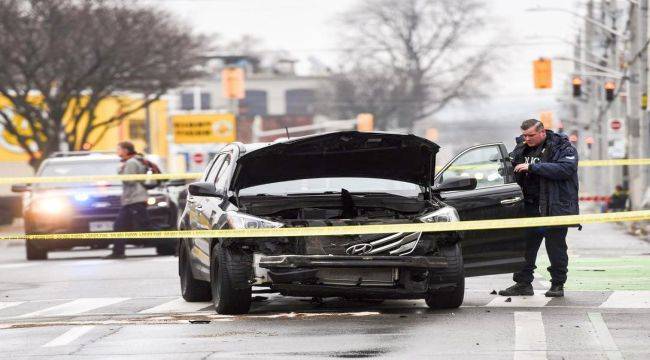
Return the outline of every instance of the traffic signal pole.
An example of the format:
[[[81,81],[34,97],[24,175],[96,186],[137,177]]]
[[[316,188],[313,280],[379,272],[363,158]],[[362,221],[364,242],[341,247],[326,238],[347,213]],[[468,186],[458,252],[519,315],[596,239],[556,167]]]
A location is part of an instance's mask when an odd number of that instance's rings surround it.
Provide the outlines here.
[[[640,154],[640,131],[639,126],[641,114],[641,74],[642,70],[641,59],[637,58],[631,60],[628,84],[627,112],[626,116],[627,130],[627,145],[629,158],[638,158]],[[630,14],[630,39],[631,56],[637,55],[643,43],[644,37],[640,36],[641,20],[641,13],[637,4],[632,3]],[[630,197],[633,208],[639,209],[641,200],[641,194],[644,190],[642,186],[640,174],[640,167],[633,166],[629,168],[629,183]]]
[[[640,52],[638,61],[640,73],[640,91],[642,96],[647,96],[648,92],[648,12],[648,0],[638,0],[639,17],[637,49]],[[639,119],[639,157],[646,157],[650,156],[650,127],[647,109],[642,109]],[[640,171],[639,185],[638,186],[641,191],[638,195],[639,197],[638,204],[641,206],[648,188],[650,176],[650,169],[644,166]],[[637,108],[641,108],[643,99],[639,99],[638,103],[636,104]]]

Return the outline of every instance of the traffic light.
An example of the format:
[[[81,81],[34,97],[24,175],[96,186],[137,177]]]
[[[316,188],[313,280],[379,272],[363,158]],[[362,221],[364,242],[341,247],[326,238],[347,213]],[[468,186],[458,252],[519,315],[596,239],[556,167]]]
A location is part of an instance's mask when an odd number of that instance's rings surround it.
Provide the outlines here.
[[[229,99],[243,99],[245,96],[245,78],[244,69],[237,67],[227,67],[222,70],[221,74],[222,92],[224,98]]]
[[[573,91],[573,97],[580,97],[582,93],[582,88],[581,90],[582,83],[582,79],[579,77],[575,77],[572,79]]]
[[[614,82],[610,81],[607,81],[604,86],[606,93],[606,100],[610,102],[614,100],[614,91],[616,86]]]
[[[552,64],[550,59],[541,58],[533,62],[534,87],[537,89],[550,89],[552,86]]]
[[[374,118],[373,114],[367,113],[361,113],[357,115],[357,131],[364,132],[369,132],[373,131],[374,125]]]
[[[540,120],[542,123],[545,129],[552,129],[553,127],[553,112],[551,111],[543,111],[541,112],[540,113]]]

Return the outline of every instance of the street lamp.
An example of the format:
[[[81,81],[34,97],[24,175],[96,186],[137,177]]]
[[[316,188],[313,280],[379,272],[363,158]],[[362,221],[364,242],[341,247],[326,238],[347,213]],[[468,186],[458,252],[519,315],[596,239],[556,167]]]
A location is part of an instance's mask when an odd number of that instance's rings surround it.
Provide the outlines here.
[[[526,11],[534,12],[539,11],[549,11],[564,12],[583,19],[588,22],[610,33],[626,39],[626,34],[604,24],[587,16],[578,13],[574,11],[562,8],[545,8],[537,7],[533,8],[526,9]]]

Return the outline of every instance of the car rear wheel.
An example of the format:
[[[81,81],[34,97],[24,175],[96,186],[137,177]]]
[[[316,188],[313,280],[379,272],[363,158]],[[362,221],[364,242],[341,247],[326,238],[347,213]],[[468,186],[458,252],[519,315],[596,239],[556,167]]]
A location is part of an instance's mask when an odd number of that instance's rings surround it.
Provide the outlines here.
[[[252,299],[251,296],[252,292],[249,280],[253,258],[251,254],[239,249],[223,247],[218,241],[212,249],[211,258],[211,280],[212,298],[216,312],[220,314],[244,314],[249,311]]]
[[[447,268],[434,274],[438,281],[445,283],[454,283],[455,285],[452,289],[448,289],[433,291],[428,293],[425,299],[428,306],[432,309],[448,309],[460,307],[464,299],[465,281],[463,259],[460,244],[458,243],[441,248],[441,254],[447,258],[448,266]]]
[[[185,246],[181,245],[179,252],[179,272],[181,291],[183,299],[189,302],[195,302],[210,301],[212,297],[210,286],[211,283],[195,279],[192,273],[190,260]]]
[[[47,250],[43,248],[38,246],[31,240],[26,240],[26,256],[27,260],[43,260],[47,259],[47,255],[48,251]]]

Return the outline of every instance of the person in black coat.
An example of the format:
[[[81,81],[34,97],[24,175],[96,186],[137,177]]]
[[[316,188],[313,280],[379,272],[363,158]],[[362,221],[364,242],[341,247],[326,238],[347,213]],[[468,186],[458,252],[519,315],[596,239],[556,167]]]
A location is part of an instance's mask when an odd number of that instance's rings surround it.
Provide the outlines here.
[[[545,129],[542,123],[535,119],[524,120],[521,126],[522,136],[517,138],[517,145],[510,155],[514,168],[516,181],[522,188],[526,214],[530,217],[570,215],[578,215],[578,154],[566,136]],[[512,276],[516,284],[498,293],[504,296],[534,295],[532,284],[536,258],[541,242],[545,238],[545,244],[551,265],[548,270],[551,275],[551,288],[545,293],[547,297],[564,297],[564,284],[567,278],[568,266],[568,259],[566,238],[568,227],[554,227],[532,228],[527,229],[525,263],[524,267]]]

